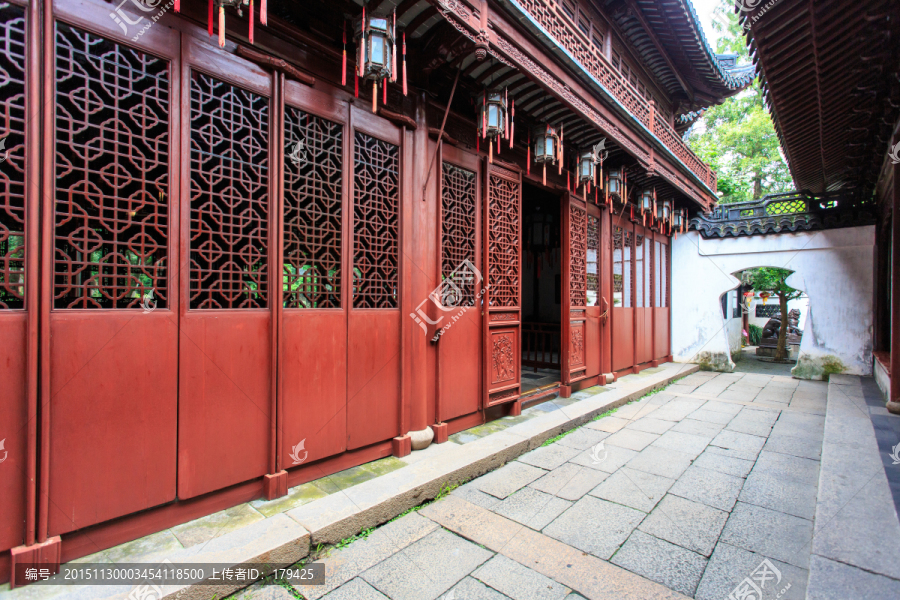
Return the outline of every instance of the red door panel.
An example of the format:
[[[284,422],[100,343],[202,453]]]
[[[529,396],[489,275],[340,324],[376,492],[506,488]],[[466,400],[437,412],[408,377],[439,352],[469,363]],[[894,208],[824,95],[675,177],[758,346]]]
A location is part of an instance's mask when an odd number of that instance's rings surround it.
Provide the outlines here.
[[[563,350],[561,358],[563,383],[569,385],[587,377],[587,351],[586,347],[587,329],[587,244],[588,220],[586,206],[568,194],[561,200],[563,235],[562,278],[563,282],[562,307],[562,322],[564,326],[562,337]]]
[[[669,355],[669,321],[670,317],[669,312],[670,308],[654,308],[655,314],[655,345],[656,353],[655,359],[661,359]]]
[[[347,413],[348,449],[355,449],[399,436],[400,386],[400,311],[374,309],[370,310],[354,310],[350,311],[347,361],[349,366],[348,381]]]
[[[270,346],[271,318],[268,311],[229,312],[206,314],[189,313],[182,318],[180,341],[179,463],[178,498],[189,498],[264,475],[267,471],[270,434],[271,358]]]
[[[184,268],[179,345],[179,409],[178,498],[189,498],[261,476],[269,472],[272,445],[273,391],[273,296],[279,298],[280,277],[273,275],[276,251],[277,212],[271,210],[274,185],[270,176],[271,149],[272,80],[266,72],[234,57],[218,55],[204,45],[190,39],[186,45],[186,61],[182,81],[189,108],[182,113],[183,143],[182,261]],[[212,69],[223,76],[208,76],[202,69]]]
[[[484,341],[485,382],[484,407],[517,400],[520,393],[521,340],[520,336],[521,322],[521,174],[498,165],[486,163],[486,196],[484,204],[484,273],[488,286],[484,298]]]
[[[0,423],[0,439],[4,442],[0,452],[0,497],[5,499],[3,508],[0,512],[0,552],[24,543],[25,500],[27,473],[27,429],[28,425],[26,397],[26,313],[22,311],[4,311],[0,308],[0,380],[2,384],[0,395],[0,414],[4,415]]]
[[[49,535],[60,534],[173,500],[175,496],[177,357],[177,335],[172,311],[158,310],[151,313],[106,311],[101,315],[56,312],[51,315],[52,344],[50,453],[51,457]]]
[[[416,312],[432,310],[431,320],[441,320],[433,326],[439,330],[445,328],[437,343],[438,413],[435,420],[442,422],[475,412],[481,407],[482,375],[481,369],[482,341],[481,291],[484,287],[483,274],[474,266],[480,263],[481,250],[480,235],[480,202],[479,161],[476,156],[452,147],[441,145],[441,202],[439,236],[438,244],[441,249],[438,268],[448,293],[440,296],[452,298],[452,306],[439,306],[430,300],[421,305]]]
[[[178,84],[171,81],[178,65],[59,22],[52,33],[57,84],[53,97],[55,116],[53,163],[55,193],[45,197],[45,264],[52,271],[44,275],[53,288],[41,290],[51,306],[42,324],[50,347],[43,366],[49,370],[49,385],[42,390],[44,406],[49,407],[49,487],[48,534],[56,535],[168,502],[175,498],[176,458],[178,267],[174,255],[178,230],[176,165],[178,161],[177,124],[168,119],[177,100]],[[168,51],[177,46],[178,34],[168,29]]]
[[[613,221],[613,261],[613,290],[612,327],[612,366],[614,372],[633,367],[635,358],[634,259],[634,227],[629,221],[615,217]]]
[[[634,363],[634,320],[635,310],[632,308],[615,308],[614,312],[612,326],[612,337],[613,371],[617,371],[632,367]]]

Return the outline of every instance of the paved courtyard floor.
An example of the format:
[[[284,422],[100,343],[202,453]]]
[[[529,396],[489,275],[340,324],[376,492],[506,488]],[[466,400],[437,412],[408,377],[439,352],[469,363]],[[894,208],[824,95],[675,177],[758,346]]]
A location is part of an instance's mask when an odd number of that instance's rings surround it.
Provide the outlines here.
[[[829,384],[792,379],[786,364],[782,374],[697,372],[659,391],[554,439],[501,468],[462,485],[443,498],[403,516],[318,559],[326,564],[327,580],[325,586],[258,585],[234,595],[234,599],[291,598],[342,600],[505,600],[601,598],[794,599],[805,598],[814,537],[820,467]],[[860,598],[900,597],[899,582],[883,577],[874,588],[864,583]],[[756,586],[762,595],[742,595]]]

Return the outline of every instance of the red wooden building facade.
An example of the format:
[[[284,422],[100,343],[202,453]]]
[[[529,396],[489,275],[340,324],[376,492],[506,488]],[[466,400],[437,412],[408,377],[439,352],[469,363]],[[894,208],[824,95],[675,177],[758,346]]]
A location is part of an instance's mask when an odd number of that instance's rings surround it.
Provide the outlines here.
[[[378,89],[374,113],[371,81],[356,87],[352,26],[364,7],[358,2],[269,2],[267,26],[257,24],[250,44],[246,6],[242,17],[228,7],[224,48],[207,31],[207,3],[183,0],[178,15],[167,4],[92,0],[8,0],[0,5],[2,179],[0,183],[0,458],[0,582],[7,579],[12,561],[66,561],[251,499],[282,496],[289,487],[384,456],[409,452],[409,433],[433,427],[436,441],[551,394],[571,392],[663,362],[669,356],[669,245],[676,210],[708,208],[715,202],[715,176],[681,141],[680,134],[697,110],[741,89],[749,78],[724,70],[705,42],[681,1],[646,3],[371,0],[366,10],[397,20],[398,50],[408,44],[408,94],[398,80]],[[510,129],[497,138],[477,138],[477,94],[501,86],[510,100]],[[533,160],[533,132],[548,125],[561,129],[563,154],[544,172]],[[577,155],[605,141],[603,173],[586,185],[577,179]],[[645,189],[671,208],[668,220],[640,212]],[[696,37],[696,48],[674,54],[678,27]],[[527,384],[539,363],[551,385]],[[342,45],[350,56],[346,83],[342,82]],[[451,281],[455,297],[429,295]],[[468,279],[452,275],[462,264],[472,266]],[[546,358],[530,360],[526,355],[540,346]]]

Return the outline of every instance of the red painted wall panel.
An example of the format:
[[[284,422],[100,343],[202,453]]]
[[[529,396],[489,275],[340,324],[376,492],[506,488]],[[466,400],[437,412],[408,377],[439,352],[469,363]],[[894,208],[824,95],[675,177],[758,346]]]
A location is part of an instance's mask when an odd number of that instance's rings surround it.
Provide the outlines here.
[[[612,308],[612,354],[613,370],[618,371],[633,366],[634,360],[634,322],[635,308]]]
[[[399,424],[400,398],[400,314],[397,309],[350,310],[349,323],[347,421],[348,449],[356,449],[373,443],[390,439],[401,434]]]
[[[655,328],[656,356],[653,358],[660,359],[670,354],[670,338],[669,334],[670,322],[670,308],[655,308],[652,310],[656,311],[656,330]]]
[[[178,473],[178,498],[189,498],[267,474],[270,436],[271,382],[270,312],[245,310],[188,313],[181,319],[180,352],[180,379]]]
[[[652,319],[654,308],[635,308],[635,314],[637,333],[637,350],[636,354],[638,364],[646,363],[652,360],[653,349],[652,345],[654,332]]]
[[[0,552],[24,543],[26,499],[27,453],[26,356],[26,312],[18,312],[0,315],[0,416],[0,440],[5,440],[0,455],[0,495],[3,507],[0,511]]]
[[[285,468],[331,456],[346,450],[347,440],[347,342],[346,315],[343,310],[312,310],[285,310],[282,319],[282,369],[284,423],[281,429],[284,441],[282,445],[282,463]],[[302,451],[298,453],[299,463],[291,456],[291,449],[302,441],[308,454],[304,460]]]
[[[51,351],[49,535],[56,535],[148,508],[173,500],[175,496],[177,357],[176,317],[172,312],[161,310],[146,315],[139,311],[57,312],[51,314]]]

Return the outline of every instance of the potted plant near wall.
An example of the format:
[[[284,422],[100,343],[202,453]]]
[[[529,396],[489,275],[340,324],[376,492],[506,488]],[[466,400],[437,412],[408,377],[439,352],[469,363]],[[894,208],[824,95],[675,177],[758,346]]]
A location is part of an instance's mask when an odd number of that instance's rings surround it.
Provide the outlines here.
[[[786,280],[792,271],[780,268],[762,267],[751,270],[751,284],[754,290],[760,292],[760,297],[767,298],[773,296],[778,296],[781,317],[775,356],[774,361],[786,361],[788,357],[786,340],[789,325],[788,312],[788,302],[801,296],[802,292],[787,285]]]

